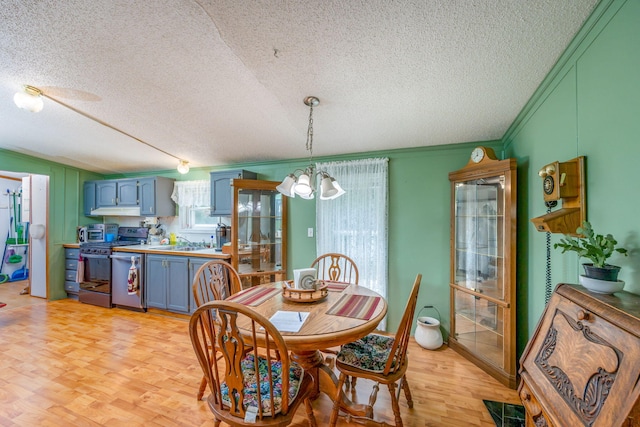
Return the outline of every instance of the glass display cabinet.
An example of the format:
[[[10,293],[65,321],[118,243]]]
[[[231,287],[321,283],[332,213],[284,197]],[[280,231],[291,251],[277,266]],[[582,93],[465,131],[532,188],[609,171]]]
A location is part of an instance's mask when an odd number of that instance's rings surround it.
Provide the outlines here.
[[[286,279],[287,205],[287,198],[276,190],[277,182],[248,179],[234,179],[232,183],[233,191],[233,200],[231,236],[231,245],[232,265],[238,272],[242,280],[243,288]]]
[[[516,389],[516,327],[515,310],[516,294],[515,290],[516,234],[516,159],[498,160],[490,148],[478,147],[474,151],[468,164],[462,169],[448,174],[451,185],[451,219],[450,326],[449,346],[507,386]]]

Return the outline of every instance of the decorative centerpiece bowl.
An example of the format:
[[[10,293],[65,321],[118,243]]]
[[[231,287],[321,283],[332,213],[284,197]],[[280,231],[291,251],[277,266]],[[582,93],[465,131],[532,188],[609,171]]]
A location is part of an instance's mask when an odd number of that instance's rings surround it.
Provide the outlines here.
[[[303,289],[295,288],[293,281],[290,280],[283,282],[283,298],[288,301],[299,303],[310,303],[320,301],[327,297],[328,293],[328,285],[321,280],[315,280],[315,286],[308,289]]]

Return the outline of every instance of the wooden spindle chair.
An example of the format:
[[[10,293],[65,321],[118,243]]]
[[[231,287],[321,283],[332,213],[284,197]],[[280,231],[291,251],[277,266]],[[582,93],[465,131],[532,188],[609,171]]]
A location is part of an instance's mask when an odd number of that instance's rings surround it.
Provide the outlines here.
[[[314,381],[312,376],[304,372],[298,364],[290,360],[286,344],[280,333],[269,320],[242,304],[226,301],[212,301],[201,306],[191,316],[189,330],[193,347],[211,392],[207,399],[208,404],[215,417],[214,425],[219,426],[221,422],[234,426],[285,426],[290,424],[299,405],[304,402],[310,427],[316,425],[310,398],[314,392]]]
[[[327,253],[320,256],[313,261],[311,267],[317,269],[317,278],[319,279],[345,283],[358,284],[359,274],[358,269],[354,261],[346,255],[335,253]]]
[[[397,427],[403,427],[398,401],[401,388],[404,392],[409,408],[414,407],[408,383],[405,375],[408,365],[407,351],[413,319],[415,312],[422,275],[418,274],[415,280],[401,320],[395,336],[390,336],[371,334],[354,342],[343,345],[336,358],[336,368],[340,371],[340,375],[337,389],[338,393],[334,400],[334,405],[330,420],[331,427],[336,425],[340,407],[340,391],[348,377],[369,379],[375,382],[373,390],[368,403],[372,408],[377,398],[379,383],[387,384],[391,397],[391,402]],[[396,394],[396,384],[399,380],[400,382]]]
[[[317,279],[345,283],[358,284],[359,276],[359,272],[355,262],[349,257],[345,255],[337,253],[326,253],[316,258],[310,267],[317,269]],[[329,366],[334,366],[334,356],[338,354],[336,349],[322,349],[321,352],[332,355],[326,358]],[[354,391],[356,378],[352,378],[350,382],[348,378],[345,383],[347,390],[350,386]]]
[[[196,273],[192,285],[192,289],[196,306],[199,307],[208,302],[218,300],[223,300],[236,293],[242,289],[241,284],[241,280],[236,270],[227,262],[220,260],[212,260],[202,265]],[[202,399],[207,385],[205,376],[202,377],[197,396],[198,401]]]

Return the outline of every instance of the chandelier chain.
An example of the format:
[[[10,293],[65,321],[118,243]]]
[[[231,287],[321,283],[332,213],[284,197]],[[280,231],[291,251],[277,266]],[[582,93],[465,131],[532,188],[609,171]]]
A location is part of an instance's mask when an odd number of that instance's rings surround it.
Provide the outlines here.
[[[307,133],[306,148],[310,153],[310,158],[314,157],[313,156],[313,104],[310,105],[309,121]]]

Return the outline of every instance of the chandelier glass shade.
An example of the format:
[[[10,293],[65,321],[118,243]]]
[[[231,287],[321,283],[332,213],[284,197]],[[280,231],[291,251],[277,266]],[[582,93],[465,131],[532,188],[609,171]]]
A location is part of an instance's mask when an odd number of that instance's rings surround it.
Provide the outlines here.
[[[304,199],[313,199],[316,192],[316,181],[320,178],[320,185],[319,198],[322,200],[328,200],[337,198],[345,193],[336,180],[324,170],[317,170],[313,162],[313,107],[317,106],[320,102],[318,98],[313,96],[309,96],[304,99],[304,103],[310,107],[309,121],[306,148],[309,152],[309,166],[304,169],[297,169],[292,173],[286,176],[282,182],[275,188],[282,194],[292,198],[297,195]]]

